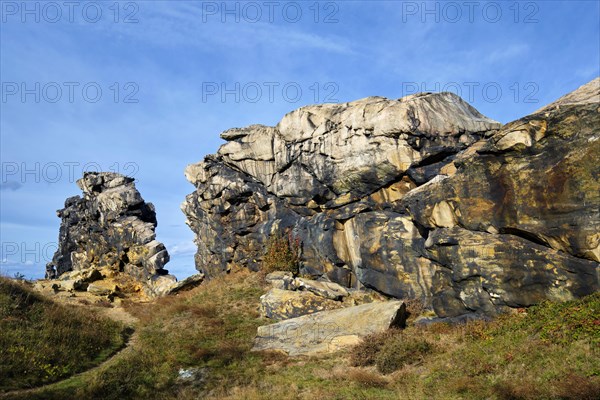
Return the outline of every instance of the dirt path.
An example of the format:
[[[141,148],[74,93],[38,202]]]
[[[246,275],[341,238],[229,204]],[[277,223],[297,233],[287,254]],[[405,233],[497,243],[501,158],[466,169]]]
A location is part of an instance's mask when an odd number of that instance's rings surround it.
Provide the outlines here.
[[[61,386],[71,380],[76,381],[87,376],[91,376],[97,371],[133,351],[137,340],[137,332],[135,329],[138,319],[121,307],[114,307],[112,308],[99,308],[100,313],[113,320],[123,323],[126,327],[124,331],[126,338],[124,345],[103,362],[91,368],[66,378],[62,380],[45,385],[27,389],[19,389],[7,392],[0,393],[0,399],[5,400],[15,397],[22,398],[28,394],[32,394],[36,392],[56,386]]]

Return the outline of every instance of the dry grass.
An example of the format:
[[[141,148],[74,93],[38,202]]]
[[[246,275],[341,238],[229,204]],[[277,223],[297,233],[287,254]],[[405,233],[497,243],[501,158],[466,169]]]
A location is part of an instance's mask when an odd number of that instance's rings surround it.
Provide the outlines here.
[[[131,305],[128,309],[140,319],[136,351],[73,387],[40,394],[40,399],[78,398],[93,399],[312,399],[545,399],[600,399],[600,314],[600,294],[566,304],[544,304],[525,313],[503,317],[491,323],[473,322],[459,326],[436,324],[423,327],[410,326],[402,331],[391,331],[371,336],[353,350],[316,358],[290,358],[278,352],[250,352],[257,326],[268,323],[257,314],[259,297],[265,290],[260,274],[237,271],[227,276],[210,281],[191,291],[150,304]],[[202,384],[181,384],[177,379],[179,368],[206,369],[207,379]],[[377,363],[393,366],[386,373],[377,371]],[[431,348],[422,347],[425,342]]]
[[[596,400],[600,398],[600,376],[584,376],[580,374],[571,373],[565,376],[556,383],[557,394],[562,398],[566,400]]]
[[[402,330],[395,329],[391,329],[386,331],[369,335],[353,348],[350,354],[350,363],[354,366],[368,366],[375,365],[379,372],[388,374],[397,370],[407,364],[421,363],[426,355],[432,353],[434,349],[434,345],[429,341],[411,336],[404,335]]]
[[[391,329],[386,331],[378,333],[374,333],[367,336],[360,343],[354,347],[350,353],[350,364],[353,366],[368,366],[375,365],[378,353],[385,343],[389,341],[397,335],[401,335],[402,330]]]
[[[388,380],[383,376],[375,371],[370,370],[366,369],[356,368],[352,368],[347,371],[347,380],[355,382],[359,385],[363,387],[377,387],[382,388],[388,386]]]

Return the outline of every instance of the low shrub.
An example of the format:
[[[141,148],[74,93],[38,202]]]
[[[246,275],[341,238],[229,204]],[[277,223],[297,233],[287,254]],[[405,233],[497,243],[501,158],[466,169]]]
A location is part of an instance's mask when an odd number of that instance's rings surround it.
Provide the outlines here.
[[[299,273],[301,249],[301,244],[300,239],[294,236],[290,230],[285,233],[275,232],[268,240],[266,248],[266,252],[263,259],[262,270],[267,273],[275,271],[287,271],[292,272],[295,276]]]
[[[379,371],[385,374],[393,372],[408,364],[414,364],[423,361],[425,356],[433,352],[434,346],[427,341],[423,339],[408,338],[403,335],[395,335],[385,342],[375,357],[375,363]]]
[[[569,400],[596,400],[600,398],[600,376],[584,376],[580,374],[571,373],[567,375],[557,383],[557,393],[562,399]]]
[[[423,361],[424,356],[433,351],[433,345],[426,340],[404,335],[402,330],[396,329],[390,329],[386,331],[369,335],[364,338],[360,343],[353,348],[350,354],[350,364],[354,366],[366,366],[375,365],[380,372],[387,374],[395,371],[407,364],[412,364]]]
[[[401,334],[401,331],[396,329],[390,329],[385,331],[368,335],[358,344],[354,346],[350,353],[350,364],[354,367],[375,365],[377,356],[379,352],[386,342],[396,336]]]

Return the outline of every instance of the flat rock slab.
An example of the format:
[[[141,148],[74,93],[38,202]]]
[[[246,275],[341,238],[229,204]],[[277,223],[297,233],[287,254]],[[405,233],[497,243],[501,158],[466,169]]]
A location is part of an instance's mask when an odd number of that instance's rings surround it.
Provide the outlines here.
[[[345,347],[358,343],[362,337],[372,333],[381,332],[393,327],[403,327],[406,319],[406,305],[401,301],[390,301],[392,302],[373,303],[335,310],[319,312],[269,325],[259,327],[252,351],[272,350],[284,352],[291,356],[306,355],[314,355],[333,352]]]
[[[173,294],[185,291],[190,290],[200,285],[204,280],[204,274],[195,274],[181,281],[174,283],[168,290],[167,294]]]
[[[87,292],[99,296],[107,296],[115,293],[119,291],[118,286],[114,282],[106,281],[95,281],[97,282],[90,283],[87,288]]]

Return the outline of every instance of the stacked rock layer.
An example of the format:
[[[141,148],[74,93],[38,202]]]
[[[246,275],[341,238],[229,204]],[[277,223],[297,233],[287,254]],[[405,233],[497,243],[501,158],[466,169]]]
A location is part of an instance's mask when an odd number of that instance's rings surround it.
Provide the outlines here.
[[[58,215],[62,220],[59,233],[59,246],[51,262],[47,264],[46,278],[53,279],[72,271],[100,270],[112,276],[122,274],[141,284],[142,288],[149,295],[158,295],[170,288],[176,280],[163,267],[169,260],[169,255],[163,244],[155,239],[156,217],[153,205],[144,201],[134,185],[134,179],[114,173],[104,172],[99,173],[91,172],[86,174],[76,183],[83,192],[83,197],[75,196],[66,200],[64,209],[58,211]]]

